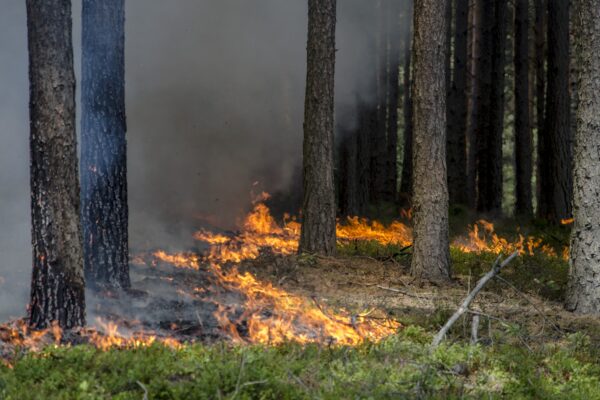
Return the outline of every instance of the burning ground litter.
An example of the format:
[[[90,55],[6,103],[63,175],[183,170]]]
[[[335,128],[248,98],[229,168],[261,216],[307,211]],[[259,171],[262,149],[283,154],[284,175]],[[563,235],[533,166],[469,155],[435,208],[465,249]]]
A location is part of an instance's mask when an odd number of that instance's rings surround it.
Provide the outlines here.
[[[107,292],[88,296],[88,328],[63,334],[56,327],[42,332],[31,332],[23,321],[16,321],[2,327],[0,339],[5,353],[18,346],[36,350],[46,345],[68,343],[91,343],[102,349],[113,347],[138,347],[160,342],[175,348],[185,342],[225,340],[240,343],[278,344],[288,341],[303,343],[313,342],[340,345],[356,345],[366,340],[377,341],[403,328],[387,311],[385,305],[368,300],[353,302],[351,310],[342,302],[333,306],[324,298],[322,288],[298,293],[286,284],[299,278],[297,274],[281,274],[282,269],[292,271],[302,264],[314,262],[313,256],[295,256],[301,226],[293,217],[285,216],[280,224],[273,218],[264,202],[266,195],[254,204],[253,209],[241,223],[239,232],[227,233],[199,230],[194,236],[198,242],[208,244],[208,250],[179,253],[171,253],[160,249],[134,256],[131,262],[133,289],[116,293]],[[521,255],[543,254],[549,257],[558,257],[558,252],[539,238],[519,236],[513,241],[497,236],[491,223],[480,220],[471,227],[468,235],[453,240],[453,248],[465,253],[506,253],[518,250]],[[409,250],[412,240],[411,223],[396,221],[388,225],[355,217],[337,224],[339,246],[350,246],[354,243],[373,242],[383,246],[396,245]],[[397,264],[388,265],[391,271],[401,267]],[[274,272],[276,281],[264,271]],[[337,270],[346,275],[345,267]]]

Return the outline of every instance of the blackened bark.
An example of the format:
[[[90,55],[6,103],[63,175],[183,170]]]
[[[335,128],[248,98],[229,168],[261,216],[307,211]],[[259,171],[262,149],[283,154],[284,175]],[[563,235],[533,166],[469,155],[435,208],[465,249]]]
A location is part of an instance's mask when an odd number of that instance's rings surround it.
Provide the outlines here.
[[[600,59],[598,55],[600,51],[600,0],[578,0],[576,6],[579,11],[575,16],[575,31],[577,43],[577,59],[579,104],[577,110],[577,120],[574,144],[574,181],[573,212],[574,222],[571,239],[570,274],[566,297],[566,308],[579,313],[600,314],[600,262],[598,256],[600,252],[600,242],[598,238],[600,234],[600,157],[598,151],[600,140],[600,84]]]
[[[545,163],[550,174],[545,190],[540,195],[549,199],[548,204],[550,208],[541,216],[557,223],[562,219],[570,218],[571,214],[572,179],[572,147],[570,129],[569,65],[569,2],[561,0],[548,0],[548,11],[547,42],[552,45],[548,45],[547,89],[545,126],[543,134],[547,136],[545,153],[540,155],[546,159]]]
[[[514,42],[515,88],[515,153],[516,179],[516,198],[515,213],[519,215],[532,215],[532,140],[530,119],[529,72],[529,17],[528,0],[516,0],[514,27],[515,31]]]
[[[447,0],[416,0],[414,4],[413,85],[414,129],[414,146],[413,163],[415,184],[413,197],[414,237],[411,274],[419,279],[441,282],[450,280],[450,268],[448,226],[448,198],[446,164],[446,90],[444,61],[446,49],[445,42],[446,21],[444,14]]]
[[[79,189],[75,124],[75,80],[73,66],[71,4],[70,0],[26,0],[29,54],[30,106],[31,206],[32,228],[33,268],[29,314],[29,325],[36,328],[45,328],[56,322],[63,328],[83,326],[85,322],[84,280],[80,223]]]
[[[370,199],[370,190],[371,186],[370,181],[371,176],[370,172],[371,166],[371,152],[370,148],[371,142],[370,138],[372,133],[372,106],[359,99],[357,113],[359,118],[358,125],[358,129],[356,133],[357,149],[356,165],[357,185],[357,215],[364,215],[367,213]]]
[[[400,200],[401,206],[407,206],[412,203],[413,183],[413,170],[412,166],[413,150],[413,111],[411,82],[412,54],[412,39],[411,30],[408,28],[407,33],[404,65],[403,70],[403,90],[404,94],[403,103],[403,116],[404,120],[403,135],[403,155],[401,179],[400,194]]]
[[[503,181],[502,166],[502,144],[504,113],[504,74],[507,19],[507,3],[503,0],[486,1],[484,21],[490,21],[489,25],[484,34],[486,38],[481,42],[490,45],[483,48],[482,58],[486,59],[482,66],[486,67],[485,71],[481,70],[485,80],[482,84],[481,100],[483,104],[479,118],[477,137],[478,142],[477,163],[477,183],[478,189],[477,210],[483,212],[500,213],[502,206],[502,185]],[[491,69],[490,73],[486,72],[488,64]],[[484,99],[483,95],[489,95],[489,100]]]
[[[81,147],[81,190],[85,277],[88,286],[95,288],[126,288],[130,286],[128,258],[128,210],[127,197],[126,136],[124,68],[124,0],[84,0],[82,6],[82,116]]]
[[[468,108],[467,93],[467,80],[468,74],[467,63],[468,24],[469,6],[469,0],[455,0],[455,24],[453,70],[453,76],[448,109],[449,126],[447,144],[447,155],[449,198],[451,204],[467,204],[467,145],[466,141],[467,127],[467,112]]]
[[[334,126],[334,89],[336,0],[309,0],[309,11],[307,57],[307,71],[304,124],[303,166],[304,196],[302,214],[302,223],[299,252],[316,253],[327,255],[336,254],[336,211],[333,166]]]

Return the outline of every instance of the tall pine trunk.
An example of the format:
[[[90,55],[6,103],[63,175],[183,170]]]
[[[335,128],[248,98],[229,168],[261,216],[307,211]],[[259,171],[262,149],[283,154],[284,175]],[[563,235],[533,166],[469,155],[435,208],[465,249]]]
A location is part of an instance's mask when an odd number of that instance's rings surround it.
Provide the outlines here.
[[[399,80],[400,55],[401,51],[400,45],[401,39],[398,37],[400,24],[400,16],[399,1],[389,0],[387,2],[388,10],[387,14],[388,22],[388,27],[386,35],[387,39],[388,55],[388,80],[387,84],[388,90],[387,133],[387,152],[386,159],[387,163],[384,196],[384,200],[391,202],[396,201],[398,176],[397,159],[398,131],[398,118]]]
[[[64,329],[85,325],[85,308],[82,239],[80,225],[79,187],[77,161],[77,148],[75,128],[75,81],[73,63],[71,8],[71,0],[26,0],[29,53],[30,107],[30,152],[33,270],[29,311],[29,325],[36,328],[45,328],[55,322]]]
[[[334,159],[334,91],[336,0],[309,0],[306,91],[305,102],[303,160],[303,187],[304,191],[301,234],[298,252],[317,253],[327,255],[336,254],[336,210],[333,167]]]
[[[126,142],[124,54],[124,0],[84,0],[82,7],[82,114],[81,149],[81,192],[85,274],[87,285],[96,288],[126,288],[130,286],[128,258],[128,224]]]
[[[548,143],[548,136],[545,131],[546,68],[547,55],[546,50],[547,0],[534,0],[535,14],[535,49],[536,103],[537,153],[537,214],[540,216],[545,216],[549,214],[551,197],[548,193],[551,179],[550,169],[546,155],[550,146]]]
[[[514,44],[515,83],[515,155],[516,177],[516,197],[515,214],[520,215],[532,215],[532,142],[530,118],[529,73],[529,15],[528,0],[516,0],[514,27],[515,31]]]
[[[579,313],[600,314],[600,261],[597,256],[600,252],[600,196],[598,192],[600,185],[600,157],[597,150],[600,140],[600,59],[598,55],[600,51],[600,0],[579,0],[577,6],[580,11],[576,14],[575,29],[577,40],[578,91],[580,100],[577,111],[577,129],[575,133],[574,162],[574,183],[573,210],[574,222],[571,240],[570,274],[566,299],[566,308]]]
[[[569,2],[560,0],[548,0],[547,44],[552,44],[548,46],[547,89],[545,127],[543,133],[546,137],[544,141],[544,153],[540,155],[544,160],[545,167],[548,174],[541,191],[540,196],[546,204],[541,210],[542,216],[557,223],[562,219],[570,218],[571,214],[572,179],[572,147],[570,129],[569,65]]]
[[[411,271],[412,275],[420,279],[441,282],[450,280],[450,268],[448,226],[448,198],[446,164],[446,97],[442,94],[446,94],[445,70],[446,0],[416,0],[414,4],[413,84],[414,130],[414,146],[413,163],[415,184],[413,190],[414,239]]]

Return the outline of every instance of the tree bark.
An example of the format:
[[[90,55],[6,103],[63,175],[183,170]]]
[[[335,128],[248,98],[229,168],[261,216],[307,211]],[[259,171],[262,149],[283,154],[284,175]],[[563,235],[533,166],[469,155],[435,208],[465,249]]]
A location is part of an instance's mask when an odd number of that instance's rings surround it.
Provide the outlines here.
[[[83,327],[85,320],[84,281],[79,207],[79,190],[75,125],[75,80],[73,66],[71,4],[70,0],[26,0],[29,53],[30,108],[30,152],[33,270],[29,311],[29,325],[35,328],[46,328],[56,322],[63,328]]]
[[[477,211],[500,214],[502,207],[502,185],[503,181],[502,144],[504,113],[504,81],[507,5],[504,0],[486,1],[484,8],[485,15],[482,22],[488,21],[482,42],[484,44],[482,57],[481,82],[481,99],[482,107],[479,116],[478,129],[476,133],[478,142],[477,151],[477,184],[478,188]],[[483,97],[489,95],[489,100]]]
[[[566,297],[566,308],[579,313],[600,314],[600,261],[598,257],[600,253],[600,242],[598,238],[600,234],[600,156],[598,149],[600,138],[600,61],[598,55],[600,51],[600,0],[578,0],[575,24],[577,39],[577,53],[579,102],[577,112],[577,126],[574,143],[574,183],[573,210],[574,222],[571,239],[570,274]]]
[[[477,125],[479,120],[478,115],[480,107],[479,101],[480,95],[480,81],[478,73],[480,68],[481,56],[481,44],[484,28],[482,22],[484,1],[480,0],[470,0],[470,8],[469,49],[470,53],[469,60],[468,98],[467,133],[467,205],[472,209],[476,209],[477,199]]]
[[[559,224],[561,219],[571,218],[572,177],[572,147],[570,129],[569,65],[569,2],[561,0],[548,0],[548,7],[547,42],[552,44],[548,48],[547,89],[545,126],[543,134],[547,136],[545,140],[545,152],[540,156],[546,159],[544,163],[550,175],[542,188],[541,197],[545,197],[548,206],[547,210],[541,209],[542,217]]]
[[[515,143],[516,195],[515,214],[520,215],[532,215],[532,140],[530,119],[529,72],[529,15],[528,0],[516,0],[514,27],[515,31],[514,44],[515,83]]]
[[[413,68],[414,146],[413,163],[415,184],[413,189],[414,229],[414,239],[411,272],[416,278],[439,282],[448,281],[450,277],[450,269],[448,227],[448,198],[446,164],[446,89],[444,61],[446,49],[445,42],[446,28],[445,9],[447,0],[416,0],[414,4],[414,21]]]
[[[469,0],[455,0],[455,23],[453,69],[453,77],[450,97],[449,112],[448,118],[450,118],[447,145],[447,155],[449,198],[451,204],[467,204],[467,145],[466,141],[467,127],[467,112],[468,108],[467,93],[467,52],[469,4]]]
[[[128,212],[127,195],[126,134],[124,66],[124,0],[84,0],[82,6],[82,98],[81,167],[81,182],[82,220],[84,251],[84,263],[86,282],[90,287],[109,289],[130,287],[128,256]]]
[[[336,212],[333,165],[334,127],[334,91],[336,0],[309,0],[309,11],[307,57],[307,71],[305,105],[303,159],[303,184],[304,192],[301,234],[299,245],[299,252],[316,253],[326,255],[336,254]]]

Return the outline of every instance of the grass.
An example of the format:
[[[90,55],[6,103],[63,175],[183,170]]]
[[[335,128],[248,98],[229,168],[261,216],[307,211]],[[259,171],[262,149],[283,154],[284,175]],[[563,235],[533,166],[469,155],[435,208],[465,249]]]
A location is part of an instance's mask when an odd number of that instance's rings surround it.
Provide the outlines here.
[[[355,348],[337,347],[302,346],[290,343],[276,347],[213,345],[194,345],[175,350],[156,345],[146,348],[101,352],[90,347],[50,348],[41,353],[25,355],[18,360],[12,369],[0,368],[0,399],[142,399],[146,391],[149,399],[370,399],[425,398],[429,399],[488,398],[600,399],[600,367],[586,336],[578,334],[571,335],[563,345],[543,346],[535,353],[510,345],[484,347],[461,344],[445,345],[432,352],[427,345],[433,336],[419,327],[407,327],[396,335],[376,344],[365,344]]]

